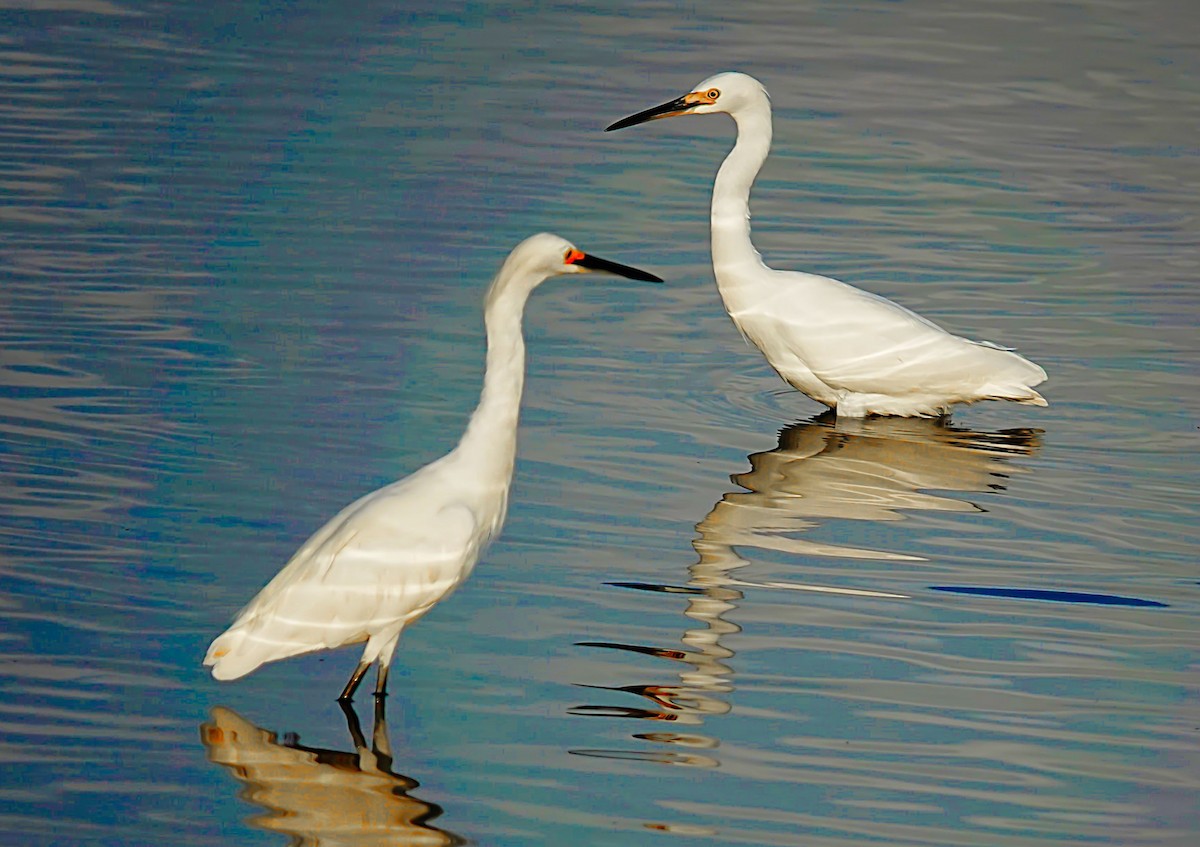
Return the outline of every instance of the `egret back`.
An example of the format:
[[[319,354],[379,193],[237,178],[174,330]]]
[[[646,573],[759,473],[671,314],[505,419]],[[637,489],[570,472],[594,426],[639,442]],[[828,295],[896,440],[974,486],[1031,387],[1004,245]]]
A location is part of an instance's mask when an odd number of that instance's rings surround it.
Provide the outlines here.
[[[241,612],[227,631],[212,642],[205,660],[217,679],[236,679],[266,663],[312,651],[359,643],[380,632],[399,631],[428,611],[466,579],[486,545],[498,531],[503,520],[504,495],[463,481],[451,454],[407,478],[380,489],[351,504],[315,533],[280,571]]]
[[[856,404],[865,404],[861,414],[940,414],[954,403],[993,398],[1045,404],[1033,387],[1046,379],[1045,371],[1012,351],[953,335],[927,319],[891,301],[830,278],[804,273],[775,271],[764,267],[754,274],[741,273],[735,280],[718,272],[718,280],[727,309],[738,327],[763,353],[786,381],[825,404],[851,415]]]

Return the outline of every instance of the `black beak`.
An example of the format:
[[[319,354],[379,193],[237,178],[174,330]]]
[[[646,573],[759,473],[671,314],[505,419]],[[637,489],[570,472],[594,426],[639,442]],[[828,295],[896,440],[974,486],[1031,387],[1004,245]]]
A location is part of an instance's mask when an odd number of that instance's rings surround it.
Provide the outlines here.
[[[634,280],[659,283],[664,282],[661,278],[645,271],[584,253],[582,258],[576,260],[571,263],[593,271],[601,271],[610,273]]]
[[[651,108],[619,120],[607,127],[605,131],[615,130],[657,119],[683,114],[689,111],[697,105],[686,102],[686,96],[682,96],[673,100]]]

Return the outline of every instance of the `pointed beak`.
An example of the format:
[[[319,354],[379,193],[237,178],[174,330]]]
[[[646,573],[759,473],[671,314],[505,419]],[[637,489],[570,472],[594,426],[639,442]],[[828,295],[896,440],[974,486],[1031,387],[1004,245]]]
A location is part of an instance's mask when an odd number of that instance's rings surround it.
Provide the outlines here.
[[[690,93],[673,100],[632,115],[617,121],[607,127],[605,131],[612,131],[654,120],[686,114],[704,102],[698,99],[695,93]]]
[[[566,262],[591,271],[606,272],[634,280],[659,283],[664,282],[660,277],[642,270],[588,254],[575,250]]]

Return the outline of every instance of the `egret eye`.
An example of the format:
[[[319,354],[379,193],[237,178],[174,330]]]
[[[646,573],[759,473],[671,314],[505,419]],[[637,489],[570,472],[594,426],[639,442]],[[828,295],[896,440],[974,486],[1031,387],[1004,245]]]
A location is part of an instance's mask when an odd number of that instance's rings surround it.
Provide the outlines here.
[[[707,91],[706,95],[710,101],[715,101],[720,97],[720,91],[714,88]]]

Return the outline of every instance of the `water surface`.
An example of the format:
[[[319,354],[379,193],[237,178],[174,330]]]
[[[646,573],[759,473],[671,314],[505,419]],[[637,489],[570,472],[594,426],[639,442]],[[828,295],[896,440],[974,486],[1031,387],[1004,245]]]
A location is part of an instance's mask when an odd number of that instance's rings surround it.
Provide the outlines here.
[[[1199,829],[1197,479],[1198,51],[1178,3],[1002,3],[657,3],[589,9],[553,4],[331,4],[17,3],[0,8],[0,491],[0,842],[7,844],[425,844],[1186,845]],[[527,234],[548,228],[599,254],[659,272],[669,284],[550,282],[531,301],[529,378],[509,525],[468,583],[404,637],[382,722],[364,701],[350,722],[333,701],[356,659],[355,651],[298,658],[220,686],[198,666],[206,644],[311,531],[350,500],[449,450],[475,401],[482,369],[481,293],[507,251]],[[1047,410],[992,403],[956,412],[952,421],[835,421],[780,383],[722,313],[707,258],[707,189],[733,134],[728,120],[690,118],[605,134],[602,126],[732,67],[762,78],[776,106],[775,148],[753,196],[756,241],[770,264],[829,273],[898,300],[960,333],[1013,345],[1048,369]]]

